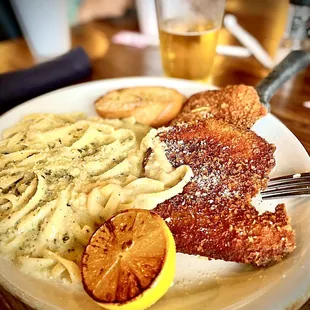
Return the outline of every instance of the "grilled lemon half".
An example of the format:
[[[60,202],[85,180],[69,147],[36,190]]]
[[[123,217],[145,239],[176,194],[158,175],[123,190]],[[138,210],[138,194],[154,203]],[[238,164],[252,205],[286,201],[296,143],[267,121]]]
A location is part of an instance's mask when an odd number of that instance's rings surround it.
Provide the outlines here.
[[[163,219],[154,212],[138,209],[130,209],[117,214],[104,223],[93,235],[83,254],[82,263],[82,278],[85,291],[101,306],[107,309],[138,310],[148,308],[164,295],[170,287],[174,277],[175,271],[176,252],[174,239]]]

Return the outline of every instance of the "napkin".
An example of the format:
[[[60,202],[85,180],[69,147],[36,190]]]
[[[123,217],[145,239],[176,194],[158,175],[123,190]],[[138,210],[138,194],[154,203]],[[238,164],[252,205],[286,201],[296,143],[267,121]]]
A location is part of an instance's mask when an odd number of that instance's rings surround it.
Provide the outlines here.
[[[2,74],[0,74],[0,112],[2,113],[23,102],[30,99],[50,91],[81,81],[90,75],[91,71],[91,66],[90,59],[82,48],[78,47],[65,54],[45,63],[42,63],[28,69]]]

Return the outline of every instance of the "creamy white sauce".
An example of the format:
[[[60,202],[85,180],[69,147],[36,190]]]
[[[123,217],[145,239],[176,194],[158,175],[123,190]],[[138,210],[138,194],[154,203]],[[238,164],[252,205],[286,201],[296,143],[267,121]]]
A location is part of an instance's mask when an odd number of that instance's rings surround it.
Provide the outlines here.
[[[124,209],[133,208],[153,209],[160,203],[182,192],[183,188],[192,178],[192,170],[186,165],[174,169],[166,158],[162,143],[157,136],[157,131],[146,126],[136,123],[133,118],[121,120],[104,120],[100,118],[87,118],[81,114],[59,115],[39,114],[26,116],[20,123],[4,132],[4,140],[0,142],[0,253],[15,261],[23,271],[42,277],[50,277],[71,283],[80,281],[79,265],[82,252],[91,235],[97,227],[116,212]],[[153,151],[143,170],[142,164],[146,153],[150,147]]]

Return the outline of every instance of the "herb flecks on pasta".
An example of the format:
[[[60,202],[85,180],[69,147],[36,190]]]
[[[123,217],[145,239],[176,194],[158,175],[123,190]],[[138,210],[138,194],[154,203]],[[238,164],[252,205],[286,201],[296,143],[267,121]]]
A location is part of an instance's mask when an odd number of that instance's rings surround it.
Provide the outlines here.
[[[173,169],[166,157],[155,130],[138,123],[132,118],[120,120],[107,120],[96,117],[86,118],[82,113],[60,115],[48,114],[34,114],[24,117],[21,122],[5,131],[0,146],[0,253],[13,260],[23,271],[42,278],[53,278],[69,283],[80,283],[79,267],[81,255],[91,235],[98,226],[116,212],[127,208],[139,208],[152,209],[159,203],[181,192],[192,176],[192,171],[187,165]],[[154,149],[142,174],[142,163],[146,152],[150,148]]]

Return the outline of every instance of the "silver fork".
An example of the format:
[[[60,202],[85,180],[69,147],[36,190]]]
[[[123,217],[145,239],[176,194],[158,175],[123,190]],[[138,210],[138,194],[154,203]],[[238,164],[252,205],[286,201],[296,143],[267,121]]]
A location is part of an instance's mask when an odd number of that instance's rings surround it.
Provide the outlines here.
[[[261,192],[261,195],[264,200],[269,199],[274,199],[287,197],[300,196],[310,196],[310,172],[304,172],[306,173],[301,173],[290,175],[283,176],[271,179],[269,181],[265,190]]]

